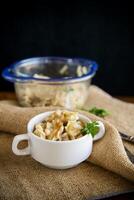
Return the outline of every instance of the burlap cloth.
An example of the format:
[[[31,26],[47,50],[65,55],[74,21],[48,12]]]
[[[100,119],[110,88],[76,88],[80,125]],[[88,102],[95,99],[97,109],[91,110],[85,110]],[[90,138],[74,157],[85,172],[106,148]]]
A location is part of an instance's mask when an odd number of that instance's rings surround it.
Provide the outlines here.
[[[0,199],[9,200],[26,199],[24,200],[56,199],[60,200],[69,199],[74,200],[92,198],[99,198],[129,191],[134,191],[134,166],[127,155],[124,147],[125,145],[130,152],[134,153],[134,145],[126,142],[123,142],[117,130],[124,132],[130,135],[134,135],[134,105],[127,103],[121,101],[113,98],[96,86],[91,86],[89,92],[89,98],[85,105],[85,108],[90,108],[95,106],[107,109],[111,114],[103,120],[101,119],[105,124],[106,128],[106,133],[103,139],[94,143],[92,154],[89,159],[78,166],[74,168],[66,170],[59,170],[49,169],[34,160],[29,156],[17,156],[12,153],[11,148],[12,141],[15,134],[26,133],[26,124],[31,117],[39,113],[53,108],[20,108],[15,101],[0,101],[0,180]],[[84,111],[84,113],[92,119],[98,119],[97,117]]]

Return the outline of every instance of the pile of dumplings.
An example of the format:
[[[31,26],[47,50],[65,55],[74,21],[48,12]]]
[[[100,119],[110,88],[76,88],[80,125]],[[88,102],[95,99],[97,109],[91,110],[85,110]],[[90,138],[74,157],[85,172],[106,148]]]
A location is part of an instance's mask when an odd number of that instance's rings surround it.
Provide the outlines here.
[[[79,138],[83,136],[81,131],[84,126],[84,122],[83,122],[80,120],[77,112],[75,112],[64,110],[58,110],[54,112],[43,121],[35,126],[33,133],[38,136],[44,139],[50,140],[59,141],[73,140]]]

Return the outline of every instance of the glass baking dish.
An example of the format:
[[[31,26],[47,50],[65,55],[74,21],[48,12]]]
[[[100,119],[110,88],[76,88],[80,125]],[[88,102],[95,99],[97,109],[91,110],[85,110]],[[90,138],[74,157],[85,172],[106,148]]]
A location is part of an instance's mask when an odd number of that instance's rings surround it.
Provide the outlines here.
[[[91,83],[91,79],[95,74],[98,67],[97,63],[93,61],[85,59],[77,58],[48,57],[39,57],[35,58],[31,58],[19,61],[13,64],[9,67],[4,69],[2,74],[5,79],[14,83],[16,94],[20,105],[25,107],[50,106],[61,106],[67,108],[79,108],[83,106],[88,94],[88,90]]]

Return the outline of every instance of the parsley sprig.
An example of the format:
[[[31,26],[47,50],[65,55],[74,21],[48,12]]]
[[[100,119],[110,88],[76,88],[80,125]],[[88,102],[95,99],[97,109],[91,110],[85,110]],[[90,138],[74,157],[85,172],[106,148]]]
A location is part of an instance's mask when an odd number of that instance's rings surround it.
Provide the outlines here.
[[[101,108],[93,107],[93,108],[89,110],[84,110],[87,111],[95,115],[100,117],[104,117],[109,115],[109,112]]]
[[[99,123],[95,121],[94,122],[90,122],[86,124],[85,125],[83,129],[81,130],[83,135],[87,134],[91,134],[93,138],[97,133],[98,133],[100,128],[99,127]]]

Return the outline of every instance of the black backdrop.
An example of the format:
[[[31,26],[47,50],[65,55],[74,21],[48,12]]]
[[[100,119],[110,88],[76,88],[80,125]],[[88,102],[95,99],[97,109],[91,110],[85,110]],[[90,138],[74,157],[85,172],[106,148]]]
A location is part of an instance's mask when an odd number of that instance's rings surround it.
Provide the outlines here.
[[[0,73],[4,67],[9,65],[16,60],[37,56],[55,56],[78,57],[89,58],[97,61],[100,67],[95,78],[94,78],[93,83],[97,84],[108,92],[113,95],[134,95],[134,86],[133,82],[134,70],[134,45],[133,34],[134,34],[133,27],[134,26],[133,19],[133,13],[132,15],[133,7],[126,1],[125,3],[121,2],[111,3],[114,1],[101,2],[103,1],[90,1],[86,4],[82,3],[78,3],[74,5],[63,5],[59,7],[55,5],[50,5],[42,2],[34,3],[29,6],[27,5],[20,5],[19,8],[12,10],[9,4],[9,10],[0,14],[0,25],[1,29],[0,34]],[[13,90],[13,84],[6,82],[1,76],[0,81],[0,90]]]

